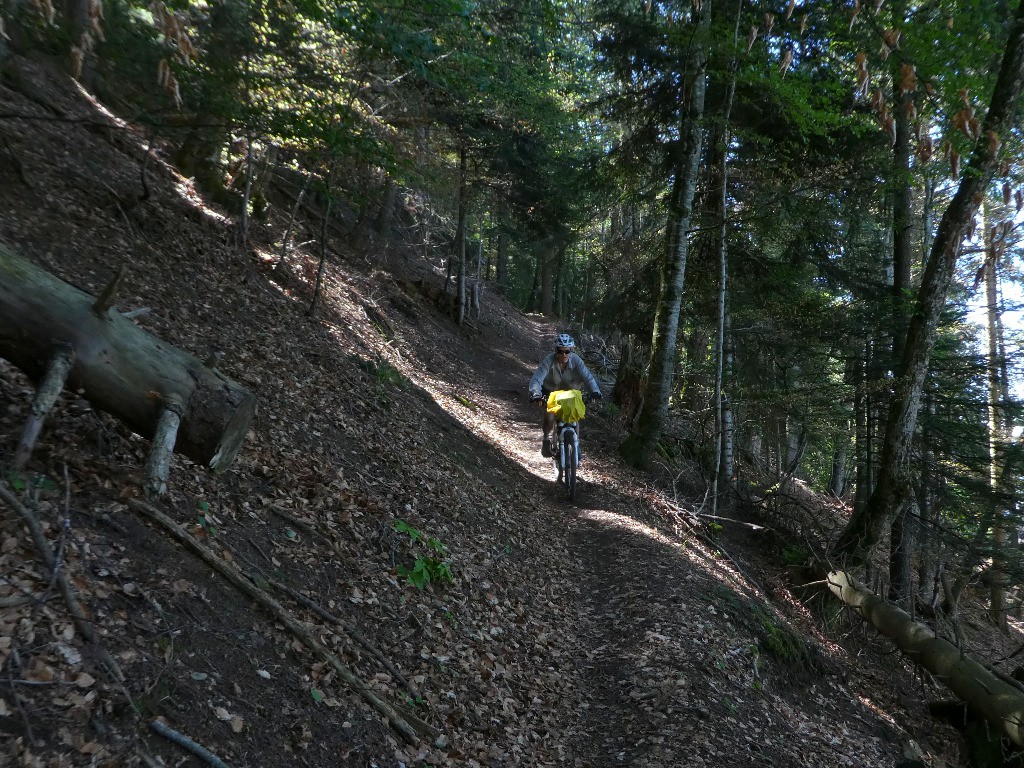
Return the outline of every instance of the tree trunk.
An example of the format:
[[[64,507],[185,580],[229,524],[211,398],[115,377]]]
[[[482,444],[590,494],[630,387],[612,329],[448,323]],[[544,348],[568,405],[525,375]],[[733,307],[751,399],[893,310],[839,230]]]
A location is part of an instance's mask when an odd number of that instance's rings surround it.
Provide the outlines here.
[[[625,337],[620,354],[620,360],[612,393],[612,401],[621,408],[622,422],[627,428],[631,427],[642,404],[643,379],[642,375],[644,351],[639,349],[634,335],[630,334]]]
[[[552,237],[541,243],[538,250],[538,271],[540,279],[540,310],[543,315],[550,318],[554,313],[554,287],[553,264],[557,247]]]
[[[942,217],[926,263],[913,317],[910,323],[887,420],[878,480],[873,493],[861,514],[854,514],[832,547],[833,555],[862,559],[875,547],[886,527],[908,494],[909,486],[908,472],[912,441],[923,387],[936,337],[938,323],[953,276],[961,245],[970,221],[996,168],[1000,144],[1008,139],[1024,83],[1024,4],[1022,0],[1012,21],[998,77],[981,131],[956,193]]]
[[[889,572],[889,599],[895,604],[910,608],[913,591],[912,574],[912,559],[915,549],[916,541],[915,528],[912,517],[908,513],[912,501],[908,498],[893,519],[890,535]]]
[[[847,422],[846,429],[836,435],[836,446],[834,447],[829,486],[830,492],[838,498],[842,497],[846,487],[847,467],[847,456],[849,445],[849,422]]]
[[[328,251],[327,241],[329,217],[330,217],[333,199],[332,186],[332,168],[328,168],[325,180],[325,191],[326,201],[322,220],[320,236],[320,256],[312,300],[305,314],[309,317],[313,317],[316,311],[324,280]]]
[[[456,262],[456,320],[460,326],[464,323],[466,311],[466,224],[468,201],[467,162],[467,150],[463,145],[460,149],[460,163],[458,197],[457,227],[455,237],[454,252],[454,258]]]
[[[940,542],[936,530],[938,522],[938,505],[936,501],[938,495],[933,490],[932,457],[930,448],[931,440],[926,426],[922,439],[922,452],[920,462],[920,479],[916,489],[916,499],[919,510],[918,543],[918,593],[922,601],[928,605],[934,605],[937,601],[938,591],[938,561]],[[934,414],[935,404],[929,393],[924,394],[924,407],[927,414]]]
[[[69,347],[74,359],[67,377],[68,386],[82,390],[84,397],[98,409],[111,413],[139,435],[151,440],[166,404],[181,403],[182,412],[174,450],[218,472],[230,467],[248,431],[256,409],[256,398],[241,386],[193,356],[149,334],[125,316],[0,245],[0,354],[37,382],[45,376],[58,350]]]
[[[194,95],[195,115],[179,149],[175,155],[176,165],[184,175],[194,177],[198,186],[209,193],[216,201],[228,205],[237,206],[237,199],[227,194],[224,184],[224,173],[219,158],[227,141],[227,128],[236,116],[230,113],[240,100],[239,87],[244,72],[239,59],[245,55],[250,46],[248,14],[247,6],[237,0],[220,0],[210,4],[208,27],[200,32],[204,50],[203,63],[207,75],[200,79],[199,93]]]
[[[871,481],[867,415],[870,401],[868,390],[866,358],[866,342],[861,340],[851,360],[850,368],[854,393],[854,469],[855,483],[853,505],[854,516],[863,510],[871,493]]]
[[[239,238],[241,247],[243,251],[247,250],[249,227],[249,212],[251,195],[253,186],[254,166],[254,134],[251,124],[255,117],[252,105],[251,84],[251,65],[250,56],[246,55],[243,58],[243,88],[246,124],[245,137],[246,148],[245,153],[245,182],[239,222]]]
[[[496,251],[496,289],[499,293],[504,294],[507,286],[508,252],[508,244],[509,238],[508,234],[504,232],[500,232],[497,236]]]
[[[722,431],[721,474],[722,479],[731,484],[735,477],[735,419],[730,399],[727,394],[722,397]],[[724,355],[725,368],[722,375],[729,381],[733,375],[733,353],[731,323],[731,317],[728,313],[725,318]]]
[[[901,57],[891,57],[891,73],[894,90],[893,115],[889,118],[894,121],[895,134],[892,175],[889,181],[891,193],[893,237],[892,323],[890,369],[895,371],[903,349],[910,304],[912,250],[911,245],[911,125],[909,109],[913,103],[913,93],[901,87],[903,62]],[[890,582],[889,599],[900,605],[906,606],[912,595],[912,560],[915,538],[912,521],[907,514],[911,504],[902,504],[893,519],[890,535]],[[905,3],[897,2],[891,6],[894,28],[902,28],[905,23]]]
[[[481,307],[481,295],[483,274],[484,230],[484,223],[481,218],[480,231],[476,262],[476,272],[473,286],[472,297],[472,304],[473,314],[475,318],[479,319]]]
[[[390,239],[391,225],[398,196],[398,186],[393,179],[389,176],[386,181],[381,206],[375,224],[376,233],[386,242]]]
[[[985,227],[986,256],[985,275],[988,357],[988,408],[989,476],[992,509],[992,558],[990,590],[990,618],[1003,633],[1008,631],[1005,594],[1006,520],[1004,515],[1003,470],[1005,463],[1005,446],[1008,442],[1005,408],[1008,398],[1006,383],[1002,376],[1002,328],[998,280],[1000,243],[991,237],[994,228]]]
[[[628,463],[637,467],[647,466],[664,429],[676,366],[677,336],[689,247],[688,235],[703,143],[703,122],[705,99],[707,54],[706,43],[711,13],[711,0],[705,0],[700,6],[697,32],[691,61],[690,94],[680,129],[681,149],[669,202],[669,223],[661,283],[661,293],[656,311],[644,400],[633,431],[620,447],[620,451]]]
[[[292,208],[291,212],[285,232],[282,238],[282,244],[278,259],[274,268],[275,273],[280,272],[283,268],[288,254],[292,231],[294,227],[300,207],[305,196],[313,174],[304,174],[304,180],[298,196]]]
[[[716,364],[713,401],[715,425],[715,463],[712,479],[712,514],[718,514],[719,481],[723,476],[723,449],[725,426],[726,396],[724,392],[728,282],[728,148],[731,136],[730,129],[731,112],[736,86],[737,57],[741,3],[737,3],[733,35],[733,54],[729,64],[727,85],[720,118],[721,122],[715,138],[715,153],[718,172],[717,187],[714,194],[716,214],[719,219],[717,237],[718,268],[717,325],[715,349]]]
[[[1020,746],[1024,746],[1024,692],[999,678],[948,641],[936,636],[930,628],[913,620],[905,611],[875,595],[841,571],[832,571],[826,578],[832,592],[846,604],[854,608],[879,632],[892,640],[907,656],[930,672],[976,712],[985,718],[994,730]]]
[[[541,274],[542,270],[542,258],[538,249],[533,262],[533,272],[529,297],[526,303],[528,310],[532,312],[537,312],[542,302],[541,296],[542,290],[541,284],[542,280]]]

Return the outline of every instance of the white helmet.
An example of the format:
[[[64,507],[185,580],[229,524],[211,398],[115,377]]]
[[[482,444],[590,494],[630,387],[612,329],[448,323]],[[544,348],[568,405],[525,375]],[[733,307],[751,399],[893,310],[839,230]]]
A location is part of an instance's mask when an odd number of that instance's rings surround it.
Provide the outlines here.
[[[555,340],[555,346],[567,349],[573,350],[575,346],[574,339],[569,335],[564,333],[558,335]]]

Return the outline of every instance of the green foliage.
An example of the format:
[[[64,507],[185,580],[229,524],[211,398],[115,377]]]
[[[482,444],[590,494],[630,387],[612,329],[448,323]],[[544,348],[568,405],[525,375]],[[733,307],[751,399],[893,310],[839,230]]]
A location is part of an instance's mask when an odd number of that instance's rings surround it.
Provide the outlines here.
[[[401,388],[408,384],[408,379],[396,368],[389,363],[383,362],[371,367],[379,385]]]
[[[436,538],[427,536],[404,520],[397,520],[394,524],[395,530],[408,536],[411,549],[415,560],[411,568],[399,565],[396,569],[398,575],[406,579],[407,583],[420,590],[430,584],[439,584],[452,583],[454,579],[451,567],[445,559],[448,547]]]
[[[785,544],[781,551],[781,560],[786,566],[797,567],[806,565],[811,553],[809,548],[803,544]]]
[[[373,378],[374,386],[374,391],[378,405],[383,409],[388,409],[391,405],[392,389],[404,389],[409,382],[407,378],[396,368],[386,361],[365,360],[360,366]]]
[[[218,535],[218,530],[216,526],[210,518],[210,509],[209,504],[205,501],[200,501],[198,504],[200,511],[197,518],[198,524],[207,535],[214,537]]]

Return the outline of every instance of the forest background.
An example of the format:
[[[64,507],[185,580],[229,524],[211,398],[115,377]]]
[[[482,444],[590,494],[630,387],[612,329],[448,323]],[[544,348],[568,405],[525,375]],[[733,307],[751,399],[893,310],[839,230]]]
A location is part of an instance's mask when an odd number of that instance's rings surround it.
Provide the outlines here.
[[[1019,274],[1020,152],[1017,107],[1024,74],[1021,11],[999,3],[762,4],[569,2],[199,3],[6,2],[0,9],[0,68],[32,52],[62,60],[71,76],[143,137],[139,194],[113,194],[125,216],[147,199],[151,158],[161,155],[232,222],[241,251],[256,250],[258,229],[281,212],[280,237],[259,258],[280,276],[303,246],[319,248],[307,312],[315,316],[331,261],[330,232],[381,249],[408,243],[424,261],[444,264],[438,302],[460,327],[487,312],[485,285],[515,304],[578,329],[582,346],[614,369],[613,401],[626,434],[619,451],[636,468],[698,466],[713,514],[732,491],[785,508],[795,483],[850,502],[849,523],[833,531],[797,529],[806,539],[794,562],[817,556],[853,570],[909,613],[954,620],[965,588],[984,581],[991,623],[1003,631],[1021,604],[1007,601],[1020,580],[1018,337],[1004,322],[1003,285]],[[15,153],[8,150],[6,176],[30,182]],[[985,307],[984,327],[968,322],[972,300]],[[4,81],[20,91],[17,67],[5,66]]]

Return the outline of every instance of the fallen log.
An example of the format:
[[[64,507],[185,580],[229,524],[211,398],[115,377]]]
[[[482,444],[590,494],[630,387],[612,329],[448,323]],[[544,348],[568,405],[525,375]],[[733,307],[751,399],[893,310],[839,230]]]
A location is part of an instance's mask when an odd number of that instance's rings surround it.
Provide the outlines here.
[[[58,278],[0,244],[0,355],[22,370],[33,382],[54,381],[55,361],[67,361],[66,385],[79,390],[95,408],[110,413],[147,440],[158,436],[147,474],[147,486],[161,493],[167,470],[170,449],[220,473],[231,465],[244,440],[256,410],[256,397],[212,366],[205,365],[200,359],[152,335],[112,308],[118,279],[97,299]],[[39,419],[53,402],[48,395],[36,407],[19,449],[19,461],[23,464],[39,429]]]
[[[879,632],[892,640],[911,659],[929,671],[978,714],[990,723],[993,729],[1019,746],[1024,746],[1024,692],[1002,680],[947,640],[937,637],[929,627],[912,619],[906,612],[870,591],[843,571],[831,571],[826,578],[830,590],[846,604],[854,608]]]

